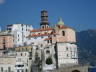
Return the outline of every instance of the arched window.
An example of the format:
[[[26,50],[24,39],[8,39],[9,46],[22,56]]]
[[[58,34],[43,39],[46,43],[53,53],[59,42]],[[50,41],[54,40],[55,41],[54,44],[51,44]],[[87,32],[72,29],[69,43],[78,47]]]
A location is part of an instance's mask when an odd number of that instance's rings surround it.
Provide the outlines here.
[[[44,29],[44,26],[41,27]]]
[[[11,72],[11,68],[9,66],[8,68],[8,72]]]
[[[67,54],[67,57],[69,57],[69,54]]]
[[[81,72],[78,70],[74,70],[71,72]]]
[[[45,52],[48,54],[51,52],[48,50]]]
[[[25,55],[26,57],[26,52]]]
[[[68,47],[66,47],[66,51],[68,51]]]
[[[28,72],[27,68],[26,71],[27,72]]]
[[[51,64],[53,63],[52,58],[50,57],[46,59],[46,64],[50,65]]]
[[[62,35],[65,36],[65,31],[62,31]]]
[[[22,52],[21,55],[22,57]]]

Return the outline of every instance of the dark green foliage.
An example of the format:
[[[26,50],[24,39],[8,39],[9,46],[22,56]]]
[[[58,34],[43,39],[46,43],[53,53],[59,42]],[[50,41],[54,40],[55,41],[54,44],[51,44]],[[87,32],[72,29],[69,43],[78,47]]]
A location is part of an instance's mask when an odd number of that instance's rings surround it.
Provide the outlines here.
[[[51,64],[53,63],[52,58],[50,57],[46,59],[46,64],[50,65]]]

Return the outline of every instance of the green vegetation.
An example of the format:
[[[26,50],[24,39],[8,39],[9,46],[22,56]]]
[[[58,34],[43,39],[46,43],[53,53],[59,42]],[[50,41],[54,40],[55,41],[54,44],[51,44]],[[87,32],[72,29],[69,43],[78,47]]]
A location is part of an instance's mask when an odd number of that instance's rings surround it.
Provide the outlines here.
[[[52,58],[50,57],[46,59],[46,64],[50,65],[51,64],[53,63]]]

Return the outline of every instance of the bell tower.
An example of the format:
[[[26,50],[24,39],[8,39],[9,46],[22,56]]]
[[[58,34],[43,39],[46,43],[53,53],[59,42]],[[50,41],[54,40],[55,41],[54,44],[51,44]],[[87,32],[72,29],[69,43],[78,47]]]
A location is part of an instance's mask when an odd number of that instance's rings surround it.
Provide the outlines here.
[[[48,12],[46,10],[42,10],[41,13],[41,23],[40,24],[41,28],[46,29],[44,28],[49,28],[48,16]]]

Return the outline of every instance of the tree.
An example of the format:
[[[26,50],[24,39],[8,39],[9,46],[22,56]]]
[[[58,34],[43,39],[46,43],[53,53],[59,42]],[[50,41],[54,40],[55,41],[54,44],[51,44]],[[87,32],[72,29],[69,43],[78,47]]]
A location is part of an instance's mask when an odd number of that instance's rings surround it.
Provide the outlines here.
[[[51,64],[53,63],[52,58],[50,57],[46,59],[46,64],[50,65]]]

